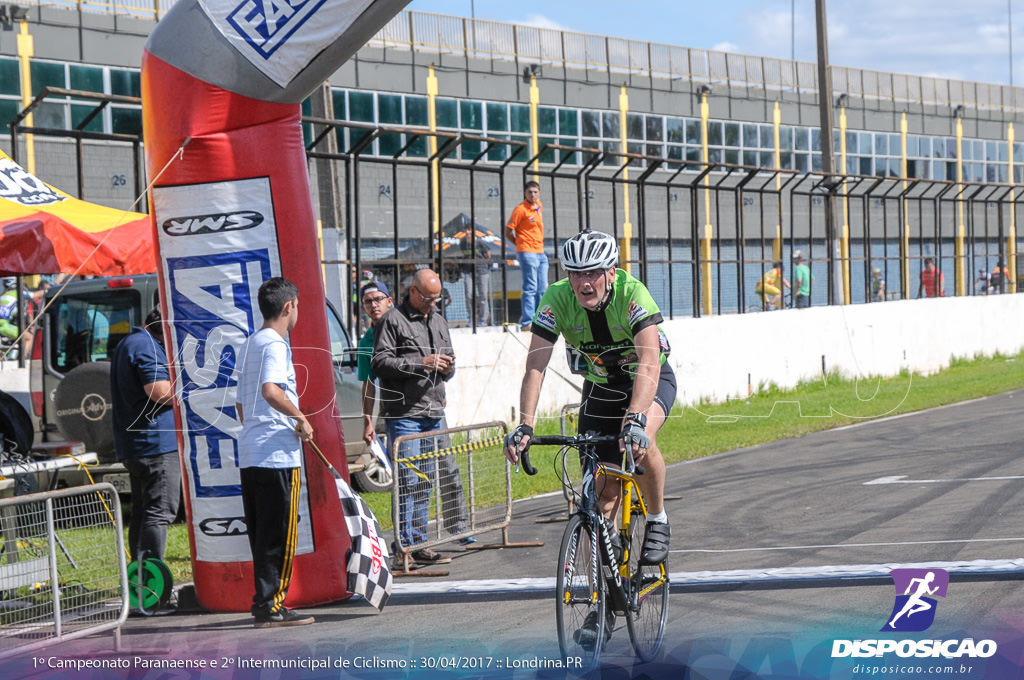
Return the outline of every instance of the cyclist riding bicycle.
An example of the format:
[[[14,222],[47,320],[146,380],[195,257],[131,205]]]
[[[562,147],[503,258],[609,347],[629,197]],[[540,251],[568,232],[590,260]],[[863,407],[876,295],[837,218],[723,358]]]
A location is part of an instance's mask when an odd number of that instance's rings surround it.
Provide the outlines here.
[[[505,438],[505,457],[515,465],[532,436],[544,374],[559,334],[565,338],[580,372],[585,372],[578,427],[579,432],[619,435],[618,443],[597,445],[601,462],[621,468],[625,446],[631,446],[635,461],[646,469],[637,479],[650,512],[640,559],[642,564],[658,564],[668,557],[670,531],[663,503],[664,495],[665,463],[655,439],[674,403],[677,389],[675,375],[666,360],[671,348],[658,325],[664,318],[645,285],[624,270],[617,268],[619,253],[614,237],[587,229],[564,242],[559,257],[568,277],[551,285],[543,295],[532,324],[532,338],[521,390],[521,423]],[[615,518],[621,492],[618,480],[600,481],[597,489],[605,518]],[[596,626],[596,611],[584,623]]]

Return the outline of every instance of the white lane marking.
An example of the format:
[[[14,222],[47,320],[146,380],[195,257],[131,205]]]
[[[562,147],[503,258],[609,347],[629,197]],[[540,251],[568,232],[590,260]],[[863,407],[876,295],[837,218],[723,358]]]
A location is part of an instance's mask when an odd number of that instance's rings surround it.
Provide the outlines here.
[[[705,553],[712,554],[801,550],[841,548],[881,547],[952,544],[984,543],[991,542],[1024,542],[1024,537],[1006,537],[1004,538],[972,539],[952,539],[921,541],[892,542],[854,543],[811,545],[778,546],[747,548],[721,549],[679,549],[669,551],[673,553]]]
[[[674,585],[698,584],[773,583],[820,580],[888,577],[891,570],[899,568],[941,568],[955,576],[970,575],[1024,574],[1024,559],[1002,559],[954,562],[900,563],[852,565],[828,565],[816,567],[795,567],[693,572],[671,572],[669,581]],[[543,578],[490,579],[454,581],[394,583],[392,595],[396,597],[423,595],[511,593],[554,591],[555,577]]]
[[[906,475],[881,477],[864,483],[862,485],[912,484],[958,483],[965,482],[990,481],[998,481],[1017,480],[1024,479],[1024,476],[1003,476],[945,479],[930,479],[920,480],[908,479]]]

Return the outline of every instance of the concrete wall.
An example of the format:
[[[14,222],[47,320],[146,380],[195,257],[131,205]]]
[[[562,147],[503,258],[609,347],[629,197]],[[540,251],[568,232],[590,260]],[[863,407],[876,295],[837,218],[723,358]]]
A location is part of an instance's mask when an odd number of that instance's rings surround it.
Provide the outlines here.
[[[718,402],[747,395],[748,381],[755,389],[770,382],[785,388],[820,377],[823,360],[826,370],[851,377],[894,376],[905,370],[928,375],[948,366],[951,358],[1018,353],[1024,346],[1024,294],[983,297],[896,301],[889,303],[680,319],[662,325],[674,349],[670,358],[679,383],[678,401],[693,406],[704,400]],[[519,392],[530,335],[493,328],[476,334],[464,329],[453,330],[458,370],[448,389],[448,420],[454,425],[495,420],[517,423]],[[561,405],[578,401],[577,377],[568,374],[561,345],[555,349],[542,394],[540,413],[557,416]]]

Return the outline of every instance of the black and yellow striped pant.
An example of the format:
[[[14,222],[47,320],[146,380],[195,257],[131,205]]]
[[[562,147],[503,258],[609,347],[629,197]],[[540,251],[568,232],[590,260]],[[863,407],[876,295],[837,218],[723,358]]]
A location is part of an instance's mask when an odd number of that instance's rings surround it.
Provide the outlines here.
[[[280,610],[287,595],[297,544],[298,507],[301,475],[299,468],[272,469],[255,467],[240,469],[241,490],[249,543],[251,548],[255,588],[252,609],[253,616],[265,616]]]

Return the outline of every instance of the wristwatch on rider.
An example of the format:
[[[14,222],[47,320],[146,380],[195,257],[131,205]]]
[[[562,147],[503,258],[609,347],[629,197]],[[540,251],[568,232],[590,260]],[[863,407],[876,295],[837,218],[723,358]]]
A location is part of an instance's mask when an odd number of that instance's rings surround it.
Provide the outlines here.
[[[631,421],[639,425],[642,429],[646,428],[647,421],[646,414],[639,412],[630,412],[625,414],[624,421]]]

